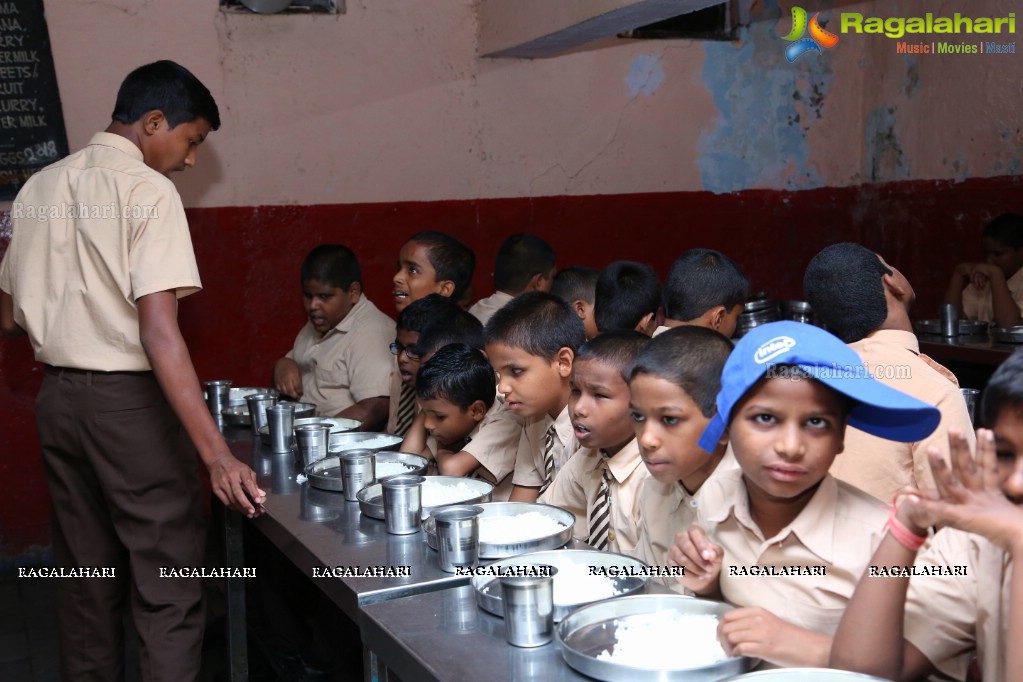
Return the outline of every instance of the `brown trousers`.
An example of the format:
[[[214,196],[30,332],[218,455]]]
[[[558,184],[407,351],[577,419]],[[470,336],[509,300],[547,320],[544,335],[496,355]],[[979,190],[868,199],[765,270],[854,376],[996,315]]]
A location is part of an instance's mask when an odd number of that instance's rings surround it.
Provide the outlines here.
[[[102,373],[48,367],[37,402],[37,423],[53,513],[53,544],[58,567],[113,568],[116,577],[56,578],[62,673],[64,680],[119,680],[124,678],[124,645],[123,616],[129,602],[140,641],[141,672],[143,680],[183,682],[197,678],[205,620],[201,578],[160,577],[160,568],[202,567],[205,530],[199,511],[199,488],[193,447],[151,373]]]

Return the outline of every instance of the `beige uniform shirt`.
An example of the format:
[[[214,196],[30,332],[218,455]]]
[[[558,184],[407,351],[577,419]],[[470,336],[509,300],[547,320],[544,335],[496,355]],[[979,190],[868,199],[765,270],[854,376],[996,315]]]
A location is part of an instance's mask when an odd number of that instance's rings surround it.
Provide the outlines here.
[[[518,445],[513,476],[514,485],[541,487],[544,482],[544,458],[545,434],[551,424],[555,425],[556,435],[553,448],[555,471],[555,475],[578,447],[573,431],[567,406],[559,414],[557,419],[553,420],[547,415],[527,421],[523,426]]]
[[[682,532],[714,509],[708,510],[701,506],[701,491],[705,489],[706,485],[727,472],[736,470],[738,466],[730,447],[712,474],[696,493],[690,495],[678,481],[671,484],[665,484],[652,477],[645,479],[640,495],[639,534],[635,556],[651,566],[668,566],[668,555],[677,533]],[[685,590],[674,577],[658,577],[668,586],[681,593]]]
[[[393,357],[388,348],[395,335],[394,322],[363,295],[339,324],[321,337],[309,322],[300,330],[293,348],[287,355],[299,365],[303,386],[302,400],[315,404],[317,414],[332,416],[364,399],[388,395]]]
[[[503,502],[508,500],[513,487],[512,480],[518,443],[522,432],[522,420],[502,402],[496,400],[482,420],[470,435],[468,441],[462,450],[469,453],[479,461],[482,468],[477,470],[476,476],[497,485],[493,493],[493,502]]]
[[[825,477],[807,505],[795,520],[773,537],[766,539],[751,517],[747,490],[740,470],[736,469],[705,483],[700,492],[700,507],[708,512],[702,524],[712,541],[722,547],[724,554],[719,586],[725,600],[741,607],[759,606],[789,623],[817,632],[833,635],[856,585],[866,569],[880,540],[890,510],[870,496],[829,476]],[[762,568],[800,567],[797,575],[764,575]]]
[[[539,498],[538,502],[564,508],[576,516],[573,537],[586,543],[589,538],[589,515],[596,503],[602,480],[602,461],[606,461],[612,476],[609,486],[611,498],[610,527],[608,551],[634,554],[639,538],[640,493],[649,474],[640,457],[638,445],[634,438],[612,457],[607,458],[599,451],[588,448],[579,448],[561,469],[550,486]]]
[[[468,312],[480,320],[481,323],[485,325],[495,312],[503,307],[514,298],[512,295],[502,292],[496,292],[488,297],[480,300],[475,303],[469,308]]]
[[[28,334],[37,360],[50,365],[102,371],[146,371],[152,369],[140,341],[137,300],[148,294],[173,290],[179,298],[198,291],[201,286],[183,206],[172,181],[144,164],[141,150],[123,136],[104,132],[95,134],[87,147],[35,173],[21,190],[11,209],[13,237],[0,268],[0,288],[14,299],[14,319]]]
[[[1008,555],[983,537],[949,528],[939,531],[917,558],[916,566],[952,567],[965,566],[966,575],[916,575],[911,578],[908,591],[904,628],[905,638],[945,673],[965,680],[969,654],[975,650],[982,670],[984,680],[1005,680],[1008,672],[1005,667],[1006,653],[1009,645],[1008,634],[1012,564]]]
[[[964,317],[985,322],[994,322],[995,318],[993,308],[990,285],[980,288],[971,283],[962,291],[962,304]],[[1005,281],[1013,299],[1023,315],[1023,267]]]
[[[884,502],[890,503],[895,493],[906,485],[914,485],[924,489],[933,489],[934,483],[926,452],[929,445],[935,445],[943,452],[948,453],[948,429],[954,427],[963,430],[972,449],[975,437],[965,402],[957,385],[936,368],[919,357],[919,340],[910,332],[895,330],[880,330],[850,345],[859,355],[871,373],[878,381],[937,407],[941,413],[941,420],[936,430],[925,440],[914,443],[900,443],[879,438],[850,427],[846,430],[844,452],[836,458],[830,470],[833,476],[867,492]]]

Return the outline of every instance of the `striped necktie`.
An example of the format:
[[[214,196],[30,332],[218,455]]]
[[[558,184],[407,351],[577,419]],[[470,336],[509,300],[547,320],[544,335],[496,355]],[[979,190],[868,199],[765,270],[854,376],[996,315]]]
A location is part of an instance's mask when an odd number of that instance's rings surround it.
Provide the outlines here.
[[[540,495],[548,488],[553,480],[555,474],[554,459],[554,446],[556,431],[555,426],[553,423],[545,433],[545,441],[543,458],[544,464],[544,482],[540,490]]]
[[[399,399],[395,425],[395,435],[404,437],[407,433],[415,417],[416,395],[414,386],[403,383],[400,389]]]
[[[610,526],[611,496],[610,491],[611,473],[605,458],[602,463],[601,483],[597,493],[593,508],[589,511],[589,527],[590,531],[588,543],[598,550],[607,550],[610,538]]]

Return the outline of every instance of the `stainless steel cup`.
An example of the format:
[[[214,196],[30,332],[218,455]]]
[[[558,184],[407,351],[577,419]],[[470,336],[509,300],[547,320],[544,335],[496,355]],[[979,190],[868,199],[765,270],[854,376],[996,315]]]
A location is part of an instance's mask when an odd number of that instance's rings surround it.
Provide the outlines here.
[[[297,448],[300,461],[303,470],[312,463],[326,457],[328,453],[330,426],[325,424],[308,424],[294,427]]]
[[[438,547],[439,567],[444,571],[454,573],[458,567],[474,567],[478,565],[479,553],[479,516],[483,511],[482,507],[471,505],[457,505],[445,507],[433,513],[435,521]]]
[[[211,414],[218,418],[222,417],[222,410],[228,406],[230,388],[233,383],[229,380],[213,380],[204,383],[206,398],[206,403]]]
[[[260,393],[247,396],[246,400],[251,420],[252,435],[255,440],[259,437],[259,430],[268,425],[266,412],[267,408],[271,407],[278,402],[277,396],[269,393]]]
[[[557,568],[546,565],[538,565],[533,568],[548,569],[546,577],[509,575],[499,577],[505,616],[504,619],[507,641],[515,647],[537,647],[549,643],[553,637],[554,628],[553,583]]]
[[[975,425],[976,421],[976,408],[979,401],[980,390],[971,388],[961,388],[960,391],[965,401],[968,413],[972,424]]]
[[[945,303],[941,305],[940,314],[940,327],[942,336],[949,337],[959,336],[959,312],[958,307],[954,304]]]
[[[271,448],[272,452],[278,454],[291,452],[294,440],[294,408],[292,404],[279,403],[266,409]]]
[[[422,492],[421,488],[425,478],[417,475],[399,475],[382,482],[384,509],[387,533],[399,535],[408,535],[418,532],[421,528],[422,504]]]
[[[341,467],[342,482],[345,499],[351,502],[357,501],[357,494],[363,488],[375,482],[375,451],[366,449],[343,451],[339,456]]]

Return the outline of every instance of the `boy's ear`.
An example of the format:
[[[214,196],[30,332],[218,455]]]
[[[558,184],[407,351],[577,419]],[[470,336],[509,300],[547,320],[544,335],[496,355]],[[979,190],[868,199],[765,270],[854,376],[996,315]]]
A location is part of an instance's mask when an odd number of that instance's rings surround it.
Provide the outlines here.
[[[451,298],[453,296],[455,289],[455,283],[450,280],[443,280],[438,282],[438,293],[447,298]]]
[[[585,320],[587,315],[587,309],[588,303],[580,299],[579,299],[572,302],[571,305],[572,308],[580,319],[581,320]]]
[[[353,281],[351,284],[347,293],[349,296],[352,303],[357,303],[362,293],[362,288],[361,283],[357,281]]]
[[[727,309],[721,304],[710,309],[706,314],[711,329],[719,330],[728,313]]]
[[[652,312],[645,315],[636,326],[634,330],[649,336],[651,336],[656,327],[655,328],[656,318],[656,314]]]
[[[882,277],[882,282],[887,293],[897,300],[902,301],[905,299],[907,293],[894,279],[893,275],[889,274],[884,274]]]
[[[161,110],[152,110],[147,112],[142,116],[143,132],[147,135],[153,135],[161,126],[167,120]]]
[[[469,407],[469,413],[471,418],[477,423],[482,421],[486,414],[487,410],[485,403],[481,400],[475,400]]]
[[[554,360],[559,374],[562,378],[567,380],[571,374],[572,364],[574,360],[574,351],[567,347],[562,347],[558,352]]]

